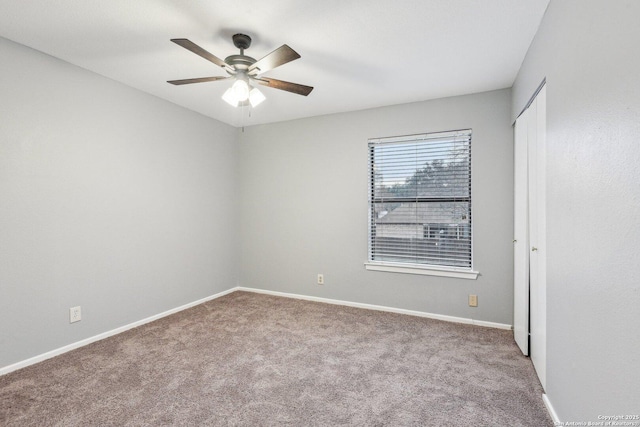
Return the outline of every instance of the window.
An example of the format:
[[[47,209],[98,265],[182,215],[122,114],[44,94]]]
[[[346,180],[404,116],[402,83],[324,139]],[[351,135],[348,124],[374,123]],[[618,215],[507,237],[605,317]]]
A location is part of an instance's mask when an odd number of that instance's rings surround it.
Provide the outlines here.
[[[392,265],[419,268],[472,271],[471,198],[471,130],[435,133],[369,140],[370,180],[369,261],[366,266]]]

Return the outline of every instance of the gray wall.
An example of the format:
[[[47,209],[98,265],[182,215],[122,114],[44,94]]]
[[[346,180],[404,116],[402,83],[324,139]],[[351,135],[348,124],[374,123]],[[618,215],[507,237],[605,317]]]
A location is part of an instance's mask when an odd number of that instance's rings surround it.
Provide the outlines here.
[[[247,128],[240,136],[241,218],[241,285],[250,287],[401,308],[509,324],[512,323],[513,138],[510,123],[510,93],[509,89],[484,93],[312,118]],[[459,129],[473,128],[472,156],[474,249],[474,268],[482,273],[476,281],[460,279],[370,271],[366,271],[363,264],[367,260],[368,164],[367,138]],[[469,293],[479,294],[479,308],[468,308]],[[316,285],[317,273],[325,274],[325,286]]]
[[[230,288],[237,284],[235,185],[236,181],[236,129],[4,39],[0,39],[0,303],[0,363],[2,367]],[[83,321],[73,324],[68,323],[68,308],[82,305]]]
[[[638,165],[640,158],[640,58],[638,51],[640,44],[640,1],[552,0],[513,88],[513,118],[523,107],[543,77],[547,78],[547,235],[548,243],[547,394],[562,421],[597,420],[597,415],[638,414],[640,407],[640,271],[640,169]]]

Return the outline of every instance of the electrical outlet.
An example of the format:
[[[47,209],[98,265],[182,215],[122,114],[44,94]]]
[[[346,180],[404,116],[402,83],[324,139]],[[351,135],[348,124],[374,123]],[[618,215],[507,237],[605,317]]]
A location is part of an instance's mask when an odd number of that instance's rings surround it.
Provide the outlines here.
[[[69,309],[69,313],[70,317],[69,321],[72,323],[77,322],[81,320],[81,306],[77,306]]]
[[[317,284],[320,285],[324,285],[324,275],[322,274],[318,274],[317,279]]]
[[[468,302],[470,307],[477,307],[478,305],[478,300],[477,295],[474,295],[470,294],[469,296],[469,300]]]

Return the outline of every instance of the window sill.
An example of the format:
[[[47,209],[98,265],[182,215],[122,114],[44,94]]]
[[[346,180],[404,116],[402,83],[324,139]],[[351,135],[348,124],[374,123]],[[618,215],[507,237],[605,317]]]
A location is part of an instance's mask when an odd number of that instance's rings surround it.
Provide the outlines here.
[[[437,276],[459,278],[472,280],[476,280],[480,272],[469,270],[462,270],[431,267],[418,265],[398,264],[393,263],[373,262],[365,262],[365,269],[372,271],[378,271],[400,273]]]

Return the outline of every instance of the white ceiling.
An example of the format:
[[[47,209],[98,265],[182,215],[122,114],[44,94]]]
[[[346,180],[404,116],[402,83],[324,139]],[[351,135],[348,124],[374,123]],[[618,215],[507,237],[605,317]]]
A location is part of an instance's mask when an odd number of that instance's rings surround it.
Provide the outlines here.
[[[4,37],[234,126],[257,124],[493,90],[511,86],[545,10],[549,0],[245,0],[0,0],[0,36]],[[224,71],[196,55],[170,42],[170,38],[187,38],[221,58],[238,53],[230,37],[239,31],[253,37],[253,44],[245,53],[258,59],[285,43],[298,52],[302,58],[268,72],[264,76],[314,86],[314,91],[307,97],[265,87],[261,89],[268,99],[250,113],[229,106],[219,98],[230,83],[226,81],[177,86],[169,85],[166,80],[223,75]]]

